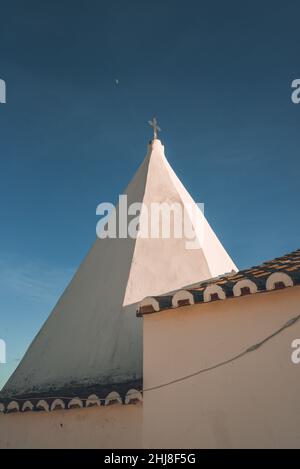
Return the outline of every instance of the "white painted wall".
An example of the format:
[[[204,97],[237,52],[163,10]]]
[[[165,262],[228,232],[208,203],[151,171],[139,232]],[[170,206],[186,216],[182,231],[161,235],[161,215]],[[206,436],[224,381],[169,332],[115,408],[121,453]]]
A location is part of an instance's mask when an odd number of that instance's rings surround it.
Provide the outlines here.
[[[292,349],[291,344],[295,338],[300,338],[300,320],[257,350],[227,365],[173,385],[144,393],[143,414],[143,446],[153,448],[277,448],[300,447],[300,365],[293,364],[291,360]],[[300,314],[300,286],[293,288],[175,309],[144,316],[144,389],[167,382],[213,365],[231,357],[260,341],[278,329],[291,318]]]
[[[205,245],[197,250],[186,250],[186,239],[161,239],[97,239],[93,246],[46,322],[32,343],[17,369],[3,390],[11,395],[47,389],[51,387],[58,388],[68,386],[72,383],[83,386],[87,384],[128,381],[140,378],[142,374],[142,323],[136,320],[136,303],[145,297],[160,294],[230,271],[235,266],[199,210],[198,214],[205,226]],[[155,140],[149,147],[147,156],[127,189],[128,205],[142,201],[148,208],[152,202],[177,202],[183,205],[194,202],[182,185],[169,165],[164,155],[164,148],[159,140]]]
[[[142,403],[134,405],[120,405],[116,404],[105,407],[95,407],[84,409],[59,410],[51,412],[31,412],[0,415],[0,449],[13,448],[85,448],[104,448],[108,449],[121,448],[140,448],[142,437]]]

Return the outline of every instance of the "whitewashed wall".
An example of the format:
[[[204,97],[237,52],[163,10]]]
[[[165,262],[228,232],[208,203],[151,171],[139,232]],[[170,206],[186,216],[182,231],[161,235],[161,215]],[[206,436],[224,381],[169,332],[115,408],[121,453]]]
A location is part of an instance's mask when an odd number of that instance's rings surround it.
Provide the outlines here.
[[[51,412],[35,412],[17,413],[0,415],[0,448],[97,448],[141,448],[142,404],[132,405],[122,405],[116,404],[108,406],[95,407],[84,409],[58,410]]]

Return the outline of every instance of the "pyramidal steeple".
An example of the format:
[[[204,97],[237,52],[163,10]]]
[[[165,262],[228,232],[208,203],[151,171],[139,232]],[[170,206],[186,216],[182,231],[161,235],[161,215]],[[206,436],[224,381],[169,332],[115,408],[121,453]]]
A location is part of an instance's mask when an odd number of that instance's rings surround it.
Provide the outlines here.
[[[122,383],[140,379],[142,375],[142,321],[136,317],[137,303],[145,297],[163,294],[237,269],[205,218],[168,163],[160,140],[155,137],[149,145],[146,157],[125,192],[128,205],[142,203],[141,224],[144,219],[142,213],[146,211],[150,213],[152,204],[177,204],[185,209],[192,224],[200,221],[201,239],[197,248],[189,249],[185,238],[172,235],[166,238],[161,235],[156,236],[97,239],[47,320],[31,344],[20,364],[3,389],[4,394],[21,395],[28,393],[44,393],[50,390],[59,390],[112,383]],[[117,217],[120,210],[119,205],[116,209]]]
[[[150,288],[153,296],[168,292],[191,284],[237,270],[237,268],[225,250],[207,221],[202,211],[197,205],[178,178],[165,157],[164,147],[159,139],[155,138],[149,145],[148,154],[144,162],[147,168],[147,173],[143,198],[143,204],[149,214],[147,222],[149,237],[138,239],[135,245],[129,276],[124,299],[124,304],[134,303],[148,296]],[[169,208],[176,205],[182,207],[183,219],[185,214],[194,229],[195,234],[198,238],[198,244],[189,242],[185,236],[175,237],[173,225],[170,230],[171,237],[163,238],[161,228],[159,237],[150,237],[151,213],[151,207],[155,204],[167,204]],[[200,229],[196,229],[196,223]]]

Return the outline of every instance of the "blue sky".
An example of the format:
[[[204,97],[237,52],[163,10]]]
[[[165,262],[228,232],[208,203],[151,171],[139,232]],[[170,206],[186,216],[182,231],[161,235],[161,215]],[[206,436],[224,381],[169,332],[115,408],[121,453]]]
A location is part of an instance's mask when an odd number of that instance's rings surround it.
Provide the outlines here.
[[[0,366],[0,388],[15,367],[52,308],[95,238],[96,206],[103,201],[116,201],[143,159],[151,132],[146,123],[153,115],[157,116],[163,131],[161,135],[169,161],[195,199],[205,203],[206,216],[240,269],[300,248],[299,189],[300,164],[299,151],[300,106],[291,103],[291,81],[300,77],[299,53],[300,33],[299,23],[300,5],[298,1],[240,1],[114,0],[11,1],[0,4],[0,77],[7,83],[7,104],[0,104],[0,338],[6,339],[8,364]]]

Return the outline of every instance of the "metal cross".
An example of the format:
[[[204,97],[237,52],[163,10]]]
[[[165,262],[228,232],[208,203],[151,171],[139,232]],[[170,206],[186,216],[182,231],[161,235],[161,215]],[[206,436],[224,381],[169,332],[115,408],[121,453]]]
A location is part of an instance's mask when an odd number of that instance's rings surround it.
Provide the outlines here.
[[[149,125],[153,128],[154,135],[154,139],[157,139],[158,137],[158,131],[161,131],[160,126],[159,128],[158,123],[155,117],[152,120],[148,121]]]

